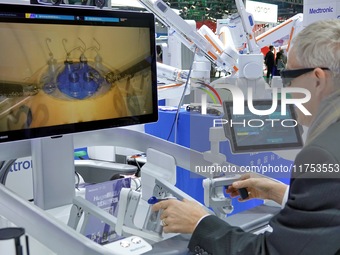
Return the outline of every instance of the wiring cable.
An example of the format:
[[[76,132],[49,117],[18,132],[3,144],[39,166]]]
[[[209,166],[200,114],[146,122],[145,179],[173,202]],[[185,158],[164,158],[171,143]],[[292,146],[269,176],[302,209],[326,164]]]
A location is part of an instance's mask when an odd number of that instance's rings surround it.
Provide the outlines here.
[[[164,89],[176,87],[179,87],[183,85],[183,83],[178,83],[174,84],[170,84],[158,86],[157,89],[160,89],[158,90],[163,89]]]
[[[190,80],[191,73],[193,66],[194,61],[196,54],[197,46],[194,51],[192,62],[188,72],[188,74],[182,94],[179,102],[178,105],[175,117],[173,122],[168,136],[166,140],[169,141],[170,138],[174,128],[175,126],[175,132],[174,143],[178,142],[177,141],[177,124],[179,116],[180,108],[183,102],[185,94],[185,92],[187,89],[189,82],[189,78]]]
[[[76,181],[75,187],[78,191],[79,190],[80,180],[81,180],[80,175],[77,171],[75,171]]]
[[[140,177],[141,173],[141,168],[136,158],[134,158],[134,161],[137,167],[137,170],[135,174],[136,177]]]
[[[206,89],[200,87],[199,89],[203,91],[208,94],[211,99],[212,100],[214,104],[217,104],[217,102],[213,94],[214,93],[212,93]]]
[[[0,183],[4,185],[5,185],[7,177],[8,174],[10,170],[12,165],[15,163],[16,159],[10,159],[12,160],[3,161],[1,165],[0,172]]]
[[[141,188],[141,182],[139,178],[138,179],[134,178],[130,178],[132,182],[133,181],[134,182],[136,189],[135,187],[135,191],[139,191]]]
[[[222,103],[223,105],[222,100],[219,94],[216,90],[216,89],[209,85],[201,81],[197,82],[197,83],[202,85],[208,88],[215,94],[218,99],[220,104],[222,105]]]

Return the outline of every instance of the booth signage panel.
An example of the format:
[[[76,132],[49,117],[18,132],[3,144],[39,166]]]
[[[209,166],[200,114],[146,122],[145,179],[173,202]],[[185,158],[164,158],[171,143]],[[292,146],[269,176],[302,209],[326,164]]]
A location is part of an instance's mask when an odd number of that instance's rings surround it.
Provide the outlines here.
[[[303,17],[304,26],[307,26],[312,23],[319,20],[334,19],[339,19],[340,17],[340,12],[339,14],[340,6],[340,0],[333,0],[329,1],[319,0],[306,0],[304,1],[303,12]]]
[[[246,1],[246,11],[252,14],[255,21],[255,22],[262,23],[275,23],[277,22],[278,12],[278,6],[273,4],[269,4],[260,2],[252,1]]]

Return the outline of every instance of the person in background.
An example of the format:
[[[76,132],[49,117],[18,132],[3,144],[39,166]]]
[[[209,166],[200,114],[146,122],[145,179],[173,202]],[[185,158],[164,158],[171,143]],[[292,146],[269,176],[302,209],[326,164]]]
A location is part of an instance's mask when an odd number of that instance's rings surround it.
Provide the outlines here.
[[[270,81],[271,76],[272,78],[273,71],[275,64],[275,57],[273,52],[274,50],[274,46],[270,45],[269,48],[269,50],[265,56],[265,58],[264,59],[267,70],[266,79],[267,83],[271,82]]]
[[[286,66],[287,63],[287,57],[284,50],[282,49],[281,48],[279,52],[281,53],[283,61]]]
[[[276,55],[276,60],[275,58],[276,66],[275,76],[280,76],[281,71],[284,69],[285,69],[285,63],[283,50],[280,50]]]
[[[303,88],[309,91],[311,95],[310,100],[303,105],[312,115],[306,115],[296,107],[297,121],[302,125],[309,127],[307,137],[304,146],[295,159],[291,172],[290,187],[268,178],[258,178],[251,174],[245,175],[228,188],[227,192],[233,196],[237,195],[240,188],[247,188],[250,198],[261,198],[272,199],[282,204],[283,209],[268,222],[273,230],[257,235],[245,232],[240,228],[231,226],[220,218],[209,214],[197,202],[185,200],[181,201],[173,199],[159,202],[152,207],[156,211],[163,209],[161,216],[164,232],[187,233],[192,233],[188,248],[195,254],[204,254],[223,255],[227,254],[250,255],[264,254],[273,255],[315,255],[319,254],[328,255],[340,255],[340,81],[340,20],[318,21],[308,26],[296,36],[288,57],[287,69],[280,71],[284,87]],[[302,93],[292,93],[292,99],[300,98]]]

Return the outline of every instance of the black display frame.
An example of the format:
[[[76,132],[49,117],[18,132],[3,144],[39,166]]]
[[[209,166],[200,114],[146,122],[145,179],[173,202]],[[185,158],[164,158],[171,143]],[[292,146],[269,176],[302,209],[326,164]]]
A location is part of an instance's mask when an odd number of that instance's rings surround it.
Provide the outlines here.
[[[230,120],[234,118],[233,111],[234,104],[233,101],[223,101],[224,116],[224,120],[228,121],[228,123],[224,123],[223,126],[226,137],[229,139],[231,149],[233,153],[251,153],[258,152],[282,150],[298,149],[303,146],[303,140],[302,136],[303,130],[302,126],[298,124],[294,127],[290,127],[292,132],[290,133],[292,138],[295,142],[287,142],[283,141],[279,143],[273,143],[251,144],[240,144],[237,134],[239,126],[235,125],[230,125]],[[271,99],[267,100],[254,100],[253,105],[256,110],[258,106],[266,106],[265,109],[270,109],[272,105],[272,100]],[[293,105],[288,104],[286,110],[287,108],[287,114],[291,116],[289,119],[297,120],[295,111]],[[244,108],[246,112],[248,107],[247,101],[244,101]],[[277,109],[280,109],[281,105],[281,100],[278,100]],[[259,119],[259,115],[251,115],[255,119]],[[279,130],[274,128],[273,126],[273,130]],[[258,135],[264,135],[263,133]]]
[[[59,125],[34,128],[26,128],[18,130],[0,131],[0,143],[44,137],[53,137],[73,133],[113,128],[117,127],[156,122],[158,118],[157,80],[156,63],[155,23],[155,19],[153,14],[144,12],[140,12],[102,9],[74,7],[57,6],[47,5],[26,5],[0,4],[0,22],[44,24],[60,24],[71,25],[114,26],[121,26],[122,24],[115,22],[84,21],[81,17],[87,16],[96,17],[119,18],[126,19],[123,26],[140,27],[145,27],[149,29],[150,39],[150,56],[145,60],[149,62],[151,68],[152,94],[150,97],[152,101],[152,113],[133,116],[129,116],[110,119]],[[28,13],[51,15],[69,15],[78,18],[74,20],[34,19],[26,19],[24,15]]]

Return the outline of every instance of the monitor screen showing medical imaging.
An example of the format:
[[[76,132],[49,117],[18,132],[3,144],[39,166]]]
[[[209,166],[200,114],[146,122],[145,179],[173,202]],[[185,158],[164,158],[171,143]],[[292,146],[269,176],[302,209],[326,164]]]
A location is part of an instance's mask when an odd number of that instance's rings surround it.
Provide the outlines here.
[[[14,5],[0,4],[0,142],[4,142],[102,129],[157,121],[158,116],[157,101],[157,89],[154,14],[145,13],[84,8],[45,6]]]
[[[246,101],[244,107],[244,114],[233,114],[233,102],[225,101],[223,104],[224,111],[225,113],[223,126],[227,137],[230,141],[231,148],[234,153],[265,151],[280,150],[298,148],[302,147],[303,143],[301,135],[301,128],[296,121],[296,117],[293,105],[286,105],[286,114],[281,113],[281,102],[279,101],[276,109],[274,109],[272,113],[263,115],[258,115],[251,112]],[[258,110],[269,110],[272,106],[272,100],[258,100],[253,102],[254,108]]]
[[[65,5],[82,6],[80,7],[89,6],[95,6],[99,8],[108,7],[110,7],[111,1],[109,0],[30,0],[30,3],[33,4],[55,5]]]

